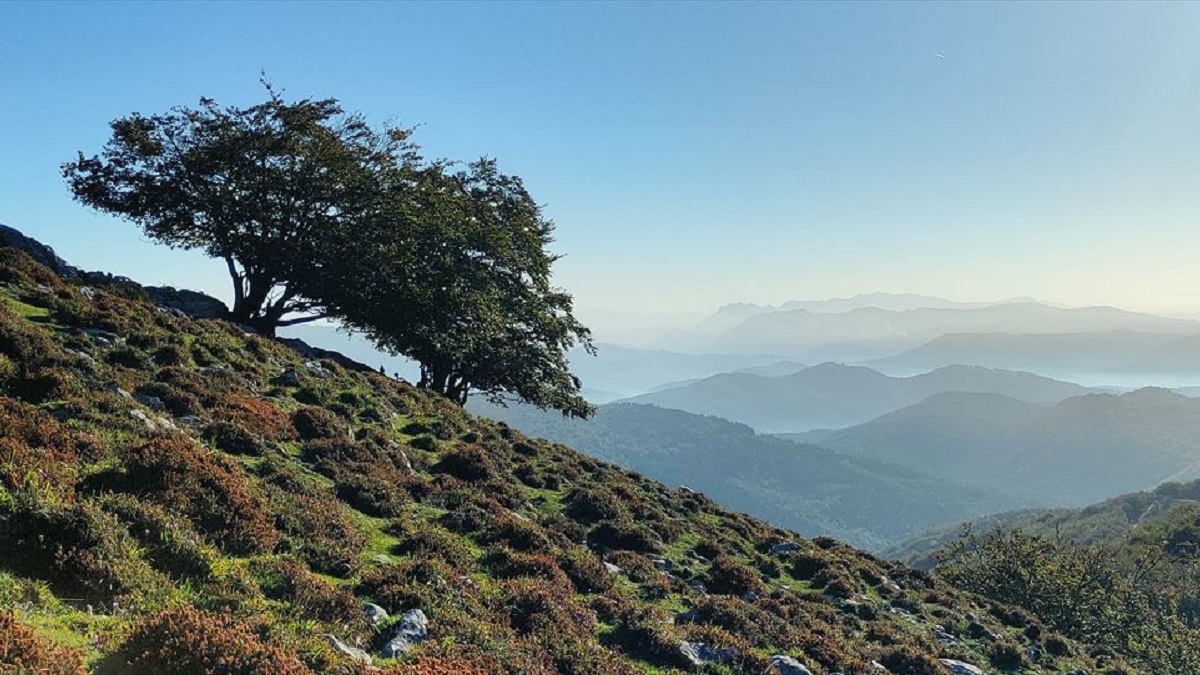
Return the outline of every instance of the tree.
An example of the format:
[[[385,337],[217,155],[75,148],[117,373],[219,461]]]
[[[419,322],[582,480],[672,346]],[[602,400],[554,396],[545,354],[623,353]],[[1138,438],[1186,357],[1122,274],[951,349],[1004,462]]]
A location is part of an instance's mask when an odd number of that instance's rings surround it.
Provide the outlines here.
[[[377,133],[358,115],[346,115],[335,99],[287,101],[265,81],[267,101],[247,108],[223,107],[204,97],[197,108],[178,107],[163,115],[145,116],[135,113],[111,123],[112,135],[100,155],[65,163],[61,171],[76,199],[91,207],[130,219],[140,225],[148,236],[173,247],[201,250],[225,261],[234,286],[234,302],[229,318],[272,335],[276,327],[318,319],[325,314],[321,298],[301,294],[298,282],[316,269],[333,270],[340,263],[326,254],[323,245],[333,231],[361,218],[379,205],[381,172],[413,167],[418,160],[407,130],[387,128]]]
[[[387,209],[345,231],[337,247],[340,258],[354,261],[353,284],[328,275],[313,281],[333,287],[313,289],[312,294],[330,298],[330,312],[369,337],[382,349],[417,360],[421,366],[420,387],[437,391],[461,405],[473,390],[499,402],[512,395],[542,408],[554,408],[572,416],[586,417],[594,409],[580,396],[580,380],[570,373],[566,352],[578,343],[594,354],[590,331],[572,315],[572,296],[551,285],[551,268],[557,257],[546,252],[554,228],[518,177],[500,173],[494,160],[482,159],[453,174],[445,165],[431,166],[419,174],[393,171]]]

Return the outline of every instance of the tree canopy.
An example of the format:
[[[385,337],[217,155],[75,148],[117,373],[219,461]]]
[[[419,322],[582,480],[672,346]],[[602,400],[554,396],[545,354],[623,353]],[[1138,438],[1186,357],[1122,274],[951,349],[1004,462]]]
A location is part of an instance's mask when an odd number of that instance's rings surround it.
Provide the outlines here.
[[[346,114],[335,99],[287,101],[267,84],[268,100],[248,108],[222,107],[204,98],[197,108],[178,107],[163,115],[132,114],[112,122],[112,136],[100,154],[63,164],[63,175],[76,198],[86,205],[133,220],[150,238],[174,247],[197,249],[225,261],[235,290],[230,319],[272,335],[277,327],[329,317],[369,336],[380,348],[419,361],[422,375],[418,386],[438,391],[461,405],[473,390],[498,401],[509,396],[582,417],[593,410],[580,395],[581,382],[570,372],[565,353],[577,343],[594,352],[589,331],[572,314],[572,296],[551,284],[553,226],[518,177],[501,173],[494,158],[465,165],[424,161],[406,128],[373,129],[360,114]]]

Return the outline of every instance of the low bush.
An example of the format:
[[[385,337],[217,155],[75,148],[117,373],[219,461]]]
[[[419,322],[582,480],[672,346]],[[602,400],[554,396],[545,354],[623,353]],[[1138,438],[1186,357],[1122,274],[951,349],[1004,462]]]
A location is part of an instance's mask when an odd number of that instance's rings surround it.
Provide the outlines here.
[[[205,612],[186,606],[161,612],[139,622],[113,657],[117,661],[126,665],[134,672],[154,673],[158,675],[194,675],[198,673],[210,673],[224,675],[311,675],[312,671],[295,657],[262,640],[258,626],[235,619],[228,615]]]
[[[23,673],[42,675],[86,675],[81,654],[75,650],[58,646],[40,636],[30,628],[20,623],[10,611],[0,609],[0,672]]]

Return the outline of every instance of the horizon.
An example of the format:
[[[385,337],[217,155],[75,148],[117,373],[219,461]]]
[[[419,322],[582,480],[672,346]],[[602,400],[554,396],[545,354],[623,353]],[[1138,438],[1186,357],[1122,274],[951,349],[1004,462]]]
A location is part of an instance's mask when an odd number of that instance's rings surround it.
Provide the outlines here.
[[[144,283],[189,287],[229,300],[222,263],[148,243],[134,225],[91,212],[71,199],[58,174],[59,163],[101,150],[110,120],[133,111],[153,114],[209,96],[226,105],[260,101],[260,70],[291,98],[333,96],[376,123],[387,118],[419,126],[415,138],[429,156],[464,159],[495,155],[502,170],[522,176],[557,227],[555,283],[574,295],[579,314],[703,315],[732,302],[778,305],[793,299],[843,298],[873,292],[912,293],[976,302],[1022,296],[1057,305],[1107,307],[1200,319],[1200,42],[1200,5],[1184,3],[1016,5],[887,5],[865,12],[834,4],[541,5],[312,3],[299,6],[274,4],[62,5],[11,2],[0,11],[0,220],[52,246],[74,265],[127,275]]]

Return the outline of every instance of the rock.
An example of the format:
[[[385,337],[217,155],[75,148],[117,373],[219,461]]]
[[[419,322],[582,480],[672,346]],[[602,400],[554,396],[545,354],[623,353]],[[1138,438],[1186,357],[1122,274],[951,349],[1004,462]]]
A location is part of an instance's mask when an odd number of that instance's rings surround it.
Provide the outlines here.
[[[663,558],[656,558],[652,559],[652,563],[659,569],[663,571],[668,571],[673,570],[674,566],[672,562]]]
[[[747,602],[755,602],[760,598],[757,594],[751,591],[747,591],[742,595],[742,599]]]
[[[689,583],[689,587],[690,587],[701,592],[707,592],[705,584],[699,579],[694,579]]]
[[[141,421],[146,426],[147,430],[153,432],[158,430],[158,424],[153,420],[146,413],[139,409],[133,409],[128,412],[131,416]]]
[[[984,671],[976,666],[960,661],[952,659],[940,659],[941,663],[954,675],[984,675]]]
[[[934,632],[934,637],[937,642],[942,645],[948,646],[957,645],[957,638],[947,632],[941,627],[937,627]]]
[[[603,564],[605,568],[609,573],[614,574],[618,574],[622,572],[622,568],[612,563],[608,562],[604,562]]]
[[[293,387],[297,387],[301,385],[300,377],[297,371],[289,368],[274,379],[274,383],[282,386]]]
[[[90,301],[94,301],[97,296],[97,291],[89,286],[81,286],[78,290],[86,299]]]
[[[373,660],[371,656],[362,649],[345,644],[335,636],[331,634],[325,634],[324,636],[327,642],[337,651],[345,655],[354,660],[370,665]]]
[[[728,663],[733,661],[737,658],[737,654],[733,649],[725,647],[715,649],[704,643],[699,642],[681,641],[680,646],[680,651],[683,655],[692,665],[697,667],[712,663]]]
[[[309,360],[304,362],[304,366],[315,376],[322,378],[328,377],[330,373],[319,361]]]
[[[155,411],[161,411],[165,409],[165,405],[159,397],[146,394],[139,393],[134,395],[135,398],[138,402]]]
[[[783,655],[775,655],[769,658],[769,662],[776,668],[780,675],[813,675],[805,666],[795,659],[789,656]]]
[[[149,299],[155,304],[178,313],[188,318],[197,319],[219,319],[228,316],[228,309],[222,301],[202,293],[194,291],[166,286],[162,287],[147,287],[143,289]]]
[[[65,280],[74,278],[79,275],[79,270],[69,265],[55,253],[52,248],[35,240],[8,226],[0,224],[0,245],[8,246],[24,252],[39,263],[48,267]]]
[[[800,544],[793,542],[783,542],[772,545],[769,551],[772,554],[779,554],[791,552],[801,548]]]
[[[192,415],[187,415],[179,418],[179,422],[184,425],[190,427],[198,427],[204,425],[204,420],[198,416]]]
[[[381,655],[385,658],[395,658],[428,639],[428,619],[421,609],[413,609],[405,612],[398,626],[395,636],[382,648]]]
[[[377,625],[387,620],[389,616],[385,609],[378,605],[371,603],[365,603],[362,607],[368,619],[373,626]]]
[[[114,383],[111,383],[105,386],[105,390],[127,400],[133,400],[132,394]]]

